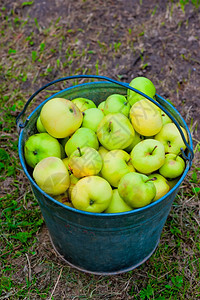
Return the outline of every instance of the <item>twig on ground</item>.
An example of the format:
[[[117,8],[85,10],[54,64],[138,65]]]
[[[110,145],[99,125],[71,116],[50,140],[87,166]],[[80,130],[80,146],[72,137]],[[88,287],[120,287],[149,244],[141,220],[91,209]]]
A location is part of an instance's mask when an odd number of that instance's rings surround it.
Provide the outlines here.
[[[28,263],[28,278],[30,283],[32,279],[31,272],[31,266],[29,258],[27,254],[25,253]]]
[[[49,298],[47,299],[50,300],[51,300],[53,295],[55,291],[59,281],[62,273],[63,267],[61,269],[58,277],[54,287]]]

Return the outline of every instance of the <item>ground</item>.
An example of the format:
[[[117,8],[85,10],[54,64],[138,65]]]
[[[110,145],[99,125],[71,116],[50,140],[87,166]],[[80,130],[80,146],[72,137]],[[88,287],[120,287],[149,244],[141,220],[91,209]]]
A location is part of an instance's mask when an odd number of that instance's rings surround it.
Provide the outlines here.
[[[200,298],[199,275],[199,167],[200,137],[198,124],[200,109],[200,51],[200,16],[199,1],[190,1],[106,0],[79,0],[19,1],[1,0],[0,6],[1,30],[0,64],[1,142],[0,163],[1,179],[1,222],[1,244],[0,255],[1,274],[0,299],[191,299]],[[57,256],[51,245],[46,226],[37,202],[33,197],[29,184],[19,163],[17,147],[18,137],[15,120],[27,100],[38,88],[52,80],[74,74],[98,74],[129,83],[135,76],[146,76],[153,82],[159,95],[170,100],[189,126],[193,139],[195,156],[192,167],[183,183],[175,200],[161,236],[161,241],[156,251],[148,261],[138,268],[127,273],[115,276],[100,276],[82,273],[64,264]],[[29,112],[53,92],[50,88],[32,103]],[[58,83],[54,88],[54,92],[65,88],[73,83]]]

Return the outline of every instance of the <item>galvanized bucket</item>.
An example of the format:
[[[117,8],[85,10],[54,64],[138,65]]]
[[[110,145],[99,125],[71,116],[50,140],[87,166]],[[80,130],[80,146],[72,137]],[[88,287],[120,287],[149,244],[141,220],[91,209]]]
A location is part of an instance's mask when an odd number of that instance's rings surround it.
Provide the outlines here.
[[[54,81],[42,87],[29,98],[23,110],[17,118],[17,125],[19,133],[19,140],[18,147],[20,162],[25,173],[30,182],[33,192],[39,204],[54,248],[62,259],[72,266],[82,271],[97,274],[103,274],[108,275],[126,272],[137,267],[146,261],[154,252],[159,242],[162,230],[171,208],[173,202],[181,184],[188,172],[191,166],[193,157],[193,150],[191,134],[184,120],[176,109],[168,102],[157,94],[156,101],[126,84],[114,80],[103,76],[78,75],[62,78]],[[179,130],[186,145],[186,150],[182,153],[186,161],[186,169],[177,183],[165,196],[145,207],[122,213],[107,214],[105,213],[91,213],[68,207],[52,198],[38,187],[32,177],[30,170],[25,161],[24,154],[24,144],[28,137],[36,132],[36,120],[40,113],[42,106],[50,99],[56,97],[62,97],[70,100],[79,97],[84,97],[92,100],[97,104],[104,100],[110,95],[116,93],[125,95],[128,88],[144,96],[164,110],[176,125]],[[22,117],[25,113],[28,106],[34,97],[40,92],[51,85],[64,80],[75,79],[80,78],[104,79],[104,81],[93,82],[76,85],[63,90],[51,96],[37,107],[23,123]],[[189,142],[187,144],[180,126],[184,127],[188,135]]]

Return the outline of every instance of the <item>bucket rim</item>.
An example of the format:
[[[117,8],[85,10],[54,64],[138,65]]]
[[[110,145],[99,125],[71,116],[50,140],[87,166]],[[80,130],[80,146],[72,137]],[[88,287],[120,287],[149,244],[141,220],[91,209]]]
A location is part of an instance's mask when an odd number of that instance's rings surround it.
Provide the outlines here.
[[[120,85],[114,82],[104,81],[98,81],[96,82],[91,82],[73,85],[54,94],[46,99],[35,108],[26,120],[25,122],[19,131],[20,134],[20,132],[27,124],[29,120],[36,111],[48,101],[56,96],[59,96],[59,94],[72,89],[75,88],[90,85],[104,85],[113,86],[113,85],[123,90],[128,89],[128,86]],[[168,101],[158,94],[156,92],[155,96],[160,99],[168,105],[171,109],[175,111],[179,118],[182,122],[187,132],[189,140],[189,144],[185,140],[184,142],[189,152],[187,157],[182,148],[181,151],[186,161],[189,161],[189,170],[191,167],[193,158],[194,158],[192,137],[186,122],[181,115],[177,109]],[[169,113],[170,119],[172,116],[172,121],[174,120],[176,126],[184,139],[185,139],[183,132],[181,134],[181,126],[170,112],[166,112]],[[165,112],[167,110],[161,104],[157,101],[160,108]]]
[[[35,112],[47,102],[51,99],[55,98],[56,97],[60,95],[58,94],[64,93],[62,92],[68,91],[74,88],[79,87],[90,85],[97,85],[95,84],[102,85],[114,85],[118,88],[125,90],[125,87],[117,85],[117,84],[106,81],[96,81],[98,82],[93,82],[83,83],[71,86],[60,91],[50,96],[37,106],[30,114],[27,118],[27,120],[29,120]]]
[[[22,144],[24,127],[19,134],[18,146],[18,150],[20,162],[25,173],[28,179],[35,188],[44,196],[56,204],[60,206],[73,212],[85,215],[96,217],[101,217],[105,218],[109,217],[117,217],[123,215],[137,214],[138,212],[142,212],[153,207],[157,205],[171,195],[175,190],[179,188],[180,184],[182,183],[188,172],[190,168],[190,163],[191,162],[187,161],[185,169],[178,181],[175,185],[169,192],[159,199],[143,207],[137,208],[130,211],[117,213],[97,213],[89,212],[77,209],[66,205],[58,201],[42,190],[36,183],[33,179],[28,170],[26,166],[25,161],[23,154]],[[118,85],[107,81],[98,81],[96,82],[92,82],[79,84],[71,86],[56,93],[46,99],[35,108],[30,114],[27,119],[28,120],[35,114],[38,109],[51,99],[56,97],[60,94],[64,92],[81,86],[101,84],[100,85],[106,84],[109,85]],[[192,137],[188,127],[185,121],[181,115],[174,106],[167,101],[167,104],[178,114],[182,121],[184,125],[188,135],[190,145],[193,149]],[[164,101],[166,101],[164,98],[157,94],[155,95],[159,97]],[[126,88],[121,86],[121,90]],[[188,154],[191,155],[191,153]]]

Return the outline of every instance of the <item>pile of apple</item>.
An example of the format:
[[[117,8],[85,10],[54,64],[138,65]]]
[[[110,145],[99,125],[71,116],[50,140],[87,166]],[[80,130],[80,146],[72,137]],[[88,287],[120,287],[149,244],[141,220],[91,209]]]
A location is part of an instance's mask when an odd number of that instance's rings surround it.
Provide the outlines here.
[[[106,213],[115,213],[128,211],[145,206],[165,195],[179,179],[185,168],[185,162],[181,155],[181,148],[186,148],[179,131],[176,126],[166,114],[157,106],[150,101],[134,91],[128,90],[127,95],[113,94],[106,99],[99,99],[100,103],[98,107],[90,99],[82,98],[76,98],[71,101],[63,98],[54,98],[46,102],[42,108],[36,124],[38,133],[31,135],[25,143],[24,150],[26,162],[33,170],[33,177],[38,186],[45,192],[57,200],[71,207],[89,212]],[[154,99],[156,90],[152,82],[144,77],[136,77],[129,84]],[[185,136],[187,141],[187,135],[185,129],[181,128]]]

